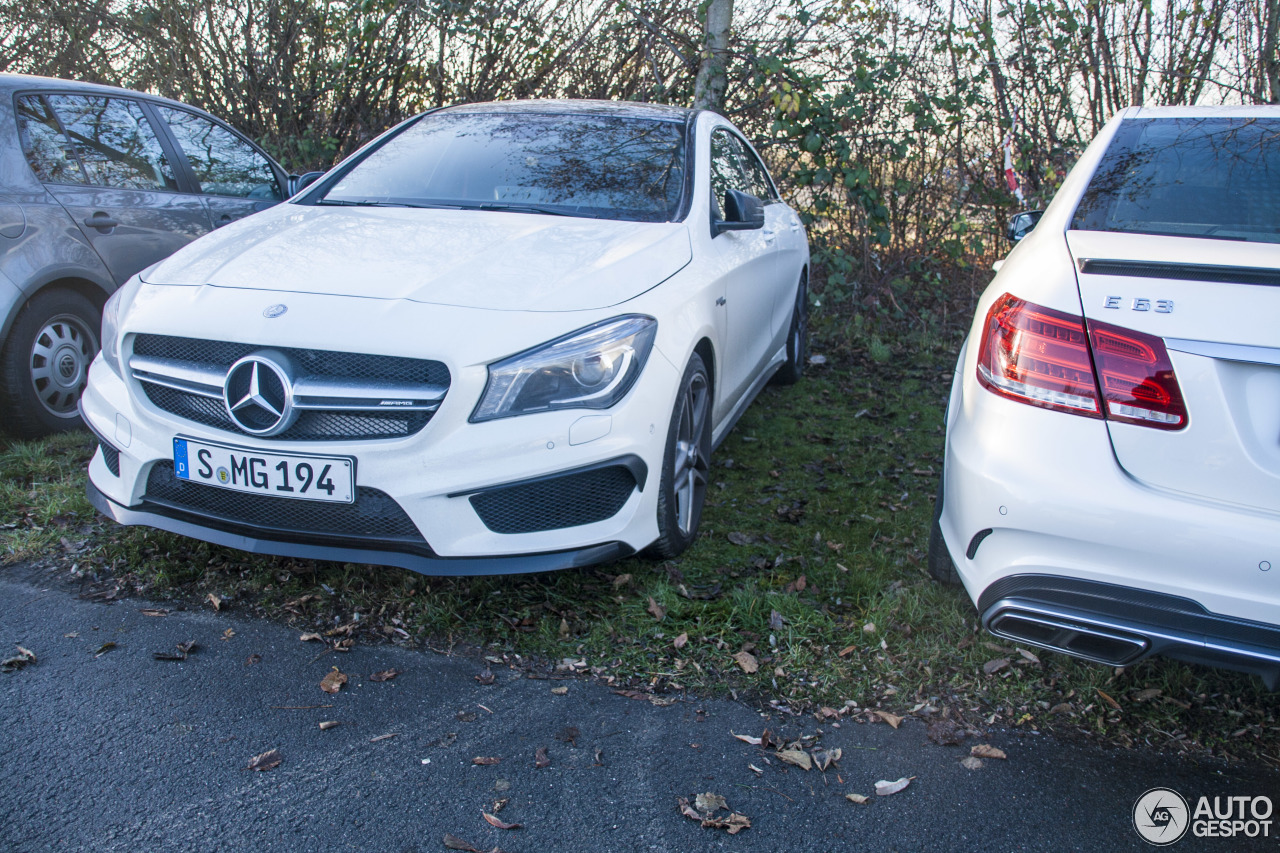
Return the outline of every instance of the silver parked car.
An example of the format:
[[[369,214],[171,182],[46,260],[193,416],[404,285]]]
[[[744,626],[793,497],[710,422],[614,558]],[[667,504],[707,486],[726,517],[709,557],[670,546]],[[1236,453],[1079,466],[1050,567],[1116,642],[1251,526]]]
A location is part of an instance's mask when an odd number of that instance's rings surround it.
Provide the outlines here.
[[[0,74],[0,423],[9,432],[27,438],[80,426],[77,406],[98,341],[101,308],[109,295],[131,276],[208,231],[279,203],[297,182],[257,146],[223,122],[185,104],[118,88],[31,76]]]

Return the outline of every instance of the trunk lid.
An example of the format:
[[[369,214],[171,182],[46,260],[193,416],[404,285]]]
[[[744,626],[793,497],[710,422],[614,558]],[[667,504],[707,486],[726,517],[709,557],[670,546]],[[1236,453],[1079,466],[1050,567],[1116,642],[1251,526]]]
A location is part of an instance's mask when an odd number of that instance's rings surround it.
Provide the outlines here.
[[[1262,511],[1280,512],[1280,244],[1122,233],[1072,230],[1066,236],[1074,261],[1086,321],[1102,322],[1163,338],[1189,415],[1189,424],[1181,430],[1169,431],[1112,421],[1107,422],[1117,462],[1135,479],[1155,487]]]

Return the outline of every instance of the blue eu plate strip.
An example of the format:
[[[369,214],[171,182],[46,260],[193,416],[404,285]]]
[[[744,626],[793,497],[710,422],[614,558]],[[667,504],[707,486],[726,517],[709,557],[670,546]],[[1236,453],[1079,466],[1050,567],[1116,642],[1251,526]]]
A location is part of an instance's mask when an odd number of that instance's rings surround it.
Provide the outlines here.
[[[186,479],[190,479],[189,473],[187,441],[176,437],[173,442],[174,450],[174,465],[175,475],[179,478]]]

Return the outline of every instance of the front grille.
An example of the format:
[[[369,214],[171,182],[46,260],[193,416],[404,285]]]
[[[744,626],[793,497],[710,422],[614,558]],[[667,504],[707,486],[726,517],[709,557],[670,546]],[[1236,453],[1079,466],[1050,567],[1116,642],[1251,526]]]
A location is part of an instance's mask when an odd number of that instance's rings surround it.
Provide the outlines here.
[[[377,384],[394,383],[448,387],[450,379],[446,365],[437,361],[404,357],[276,347],[296,365],[300,375],[315,379]],[[431,419],[433,412],[420,410],[382,410],[367,412],[313,409],[303,411],[292,426],[272,439],[295,441],[362,440],[406,437],[419,432]],[[192,363],[225,373],[238,359],[265,347],[256,345],[139,333],[134,340],[132,354]],[[162,410],[202,425],[232,432],[241,432],[228,415],[223,400],[148,382],[141,383],[149,400]]]
[[[179,479],[175,476],[171,462],[158,462],[149,473],[144,501],[163,514],[196,516],[199,523],[219,522],[213,526],[242,530],[251,534],[272,533],[306,534],[310,540],[357,540],[366,545],[373,542],[383,547],[396,544],[417,546],[415,550],[424,550],[426,543],[420,532],[396,501],[380,490],[358,485],[353,504],[339,504],[243,493]]]
[[[112,446],[104,442],[100,442],[99,447],[102,453],[104,463],[111,474],[117,477],[120,477],[119,458],[119,451]]]
[[[470,502],[485,526],[496,533],[511,534],[554,530],[602,521],[615,515],[624,505],[636,486],[636,480],[631,470],[622,464],[609,466],[490,490],[470,496]]]

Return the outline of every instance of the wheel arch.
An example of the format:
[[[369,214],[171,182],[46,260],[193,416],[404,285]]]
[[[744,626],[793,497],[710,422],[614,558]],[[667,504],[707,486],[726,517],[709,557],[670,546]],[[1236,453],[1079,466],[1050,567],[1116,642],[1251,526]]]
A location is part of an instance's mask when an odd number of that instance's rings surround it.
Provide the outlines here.
[[[31,289],[22,293],[22,297],[14,302],[13,306],[0,321],[0,343],[6,340],[16,319],[25,307],[38,295],[53,290],[67,290],[78,293],[92,302],[100,314],[109,296],[116,290],[115,285],[109,285],[81,275],[70,274],[53,277]]]

